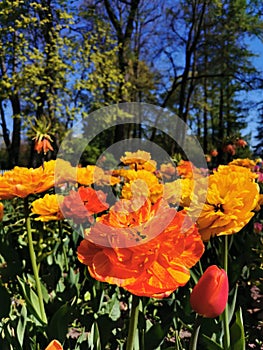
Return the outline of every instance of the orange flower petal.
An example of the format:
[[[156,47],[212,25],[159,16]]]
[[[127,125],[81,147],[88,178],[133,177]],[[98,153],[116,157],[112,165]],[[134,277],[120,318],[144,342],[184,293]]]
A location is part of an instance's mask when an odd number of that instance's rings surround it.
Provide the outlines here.
[[[167,296],[178,287],[184,285],[189,279],[190,275],[189,270],[202,256],[204,249],[203,243],[195,225],[190,220],[184,211],[177,212],[169,207],[162,207],[156,212],[156,206],[150,206],[151,210],[144,211],[143,207],[148,208],[149,201],[145,201],[145,205],[136,212],[119,212],[120,219],[117,212],[110,211],[110,213],[102,216],[90,230],[85,240],[82,241],[78,249],[78,257],[80,261],[87,265],[92,277],[100,281],[116,284],[137,295],[159,298]],[[134,245],[125,247],[125,242],[130,243],[128,236],[135,236]],[[117,223],[117,227],[109,226],[113,223]],[[111,220],[113,214],[116,219]],[[121,243],[121,248],[116,246]],[[133,217],[137,218],[134,222]]]
[[[47,346],[45,350],[63,350],[63,348],[61,344],[57,340],[53,340],[53,342],[52,340],[48,346]]]

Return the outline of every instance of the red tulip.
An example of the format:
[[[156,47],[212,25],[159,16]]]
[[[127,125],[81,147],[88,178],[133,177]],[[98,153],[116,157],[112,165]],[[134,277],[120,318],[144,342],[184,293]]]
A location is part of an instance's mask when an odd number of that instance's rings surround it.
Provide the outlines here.
[[[224,310],[226,306],[227,302],[229,289],[228,278],[225,270],[219,268],[215,265],[211,265],[213,266],[208,267],[194,288],[191,294],[190,299],[190,303],[192,307],[198,314],[209,318],[213,318],[219,316]]]
[[[214,150],[211,150],[210,154],[212,157],[216,157],[218,155],[218,151],[216,149],[212,149]]]
[[[243,149],[246,145],[247,147],[247,142],[246,141],[242,139],[238,139],[236,142],[237,147],[242,147]]]
[[[229,153],[229,154],[233,156],[233,154],[234,156],[236,152],[236,148],[235,145],[229,144],[227,145],[223,148],[223,152]]]

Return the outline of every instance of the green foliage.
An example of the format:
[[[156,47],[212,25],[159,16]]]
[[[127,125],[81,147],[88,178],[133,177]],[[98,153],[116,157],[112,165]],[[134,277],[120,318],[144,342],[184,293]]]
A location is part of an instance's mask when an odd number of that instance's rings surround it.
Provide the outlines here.
[[[245,339],[244,328],[243,324],[242,311],[241,307],[236,311],[235,318],[235,322],[232,326],[230,332],[231,330],[231,342],[233,350],[245,350]]]

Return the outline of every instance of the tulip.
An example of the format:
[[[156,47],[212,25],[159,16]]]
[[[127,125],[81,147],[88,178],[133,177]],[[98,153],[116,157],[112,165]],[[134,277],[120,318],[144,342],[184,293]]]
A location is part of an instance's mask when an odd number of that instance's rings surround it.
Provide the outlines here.
[[[236,152],[236,148],[235,145],[230,144],[226,145],[223,149],[223,152],[228,153],[233,156],[233,154],[234,156]]]
[[[56,340],[54,340],[50,342],[48,346],[47,346],[45,350],[63,350],[63,348],[61,344]]]
[[[243,149],[246,145],[247,147],[247,142],[246,141],[242,139],[238,139],[236,142],[237,147],[242,147]]]
[[[209,318],[213,318],[219,316],[223,312],[225,308],[227,303],[229,287],[227,274],[226,274],[225,270],[219,268],[215,265],[211,265],[213,266],[208,267],[194,288],[191,294],[190,299],[190,303],[193,309],[200,315]]]
[[[263,226],[263,224],[259,222],[255,222],[254,225],[254,232],[256,233],[258,233],[262,232]]]
[[[216,157],[218,155],[218,151],[216,149],[212,149],[214,150],[211,150],[210,154],[212,157]]]

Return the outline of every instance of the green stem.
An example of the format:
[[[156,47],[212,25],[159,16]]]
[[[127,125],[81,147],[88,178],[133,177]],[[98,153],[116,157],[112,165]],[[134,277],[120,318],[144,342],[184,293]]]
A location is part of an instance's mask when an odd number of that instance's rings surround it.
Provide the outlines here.
[[[58,221],[59,235],[62,241],[63,247],[63,253],[65,265],[65,271],[67,272],[69,271],[69,267],[67,253],[65,245],[65,242],[63,240],[63,230],[61,221]]]
[[[228,235],[225,235],[224,238],[224,264],[223,262],[224,269],[226,272],[227,274],[228,272]]]
[[[193,329],[193,331],[190,342],[189,350],[197,350],[198,337],[200,329],[202,318],[202,316],[198,316],[196,319]]]
[[[175,332],[175,350],[180,350],[179,337],[179,333],[177,329]]]
[[[198,264],[200,272],[201,277],[203,274],[203,270],[202,265],[200,260],[199,259]]]
[[[143,328],[140,335],[140,350],[145,350],[145,331]]]
[[[227,350],[230,348],[230,337],[229,322],[228,307],[228,303],[223,313],[223,317],[224,333],[224,349]],[[225,235],[224,238],[224,269],[228,274],[228,235]]]
[[[29,252],[33,271],[35,280],[37,293],[39,302],[41,317],[42,321],[47,324],[47,319],[44,307],[44,304],[42,292],[39,275],[38,273],[38,269],[36,261],[36,257],[34,249],[32,236],[31,225],[30,216],[29,218],[28,204],[27,197],[24,202],[25,208],[26,226],[28,241]]]
[[[137,326],[138,322],[139,308],[139,297],[134,295],[132,295],[132,301],[131,314],[130,318],[128,334],[126,350],[133,350],[134,348],[134,342]]]

